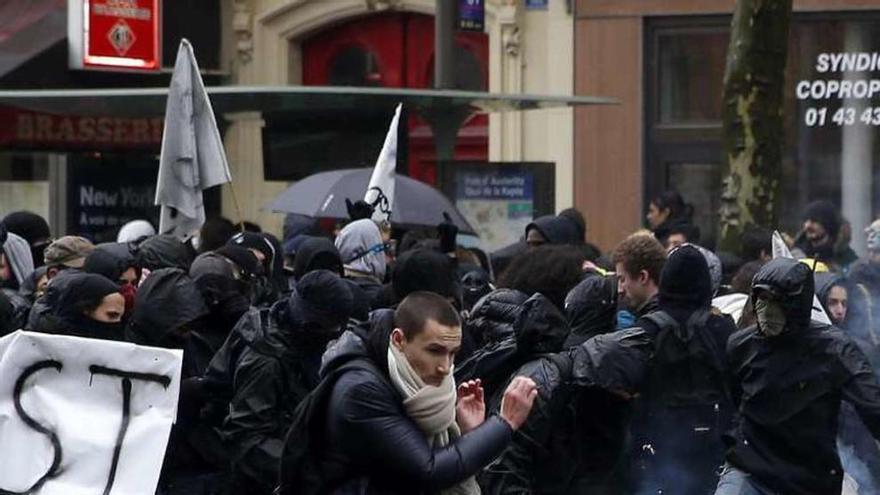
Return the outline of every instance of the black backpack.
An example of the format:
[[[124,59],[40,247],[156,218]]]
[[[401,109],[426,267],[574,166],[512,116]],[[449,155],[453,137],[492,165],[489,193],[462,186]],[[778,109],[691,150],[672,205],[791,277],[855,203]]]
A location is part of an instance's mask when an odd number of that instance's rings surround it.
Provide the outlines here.
[[[348,362],[332,371],[322,378],[321,382],[298,405],[293,415],[293,419],[285,439],[281,459],[278,484],[275,490],[275,495],[319,495],[328,493],[332,487],[325,478],[320,461],[321,455],[316,455],[323,447],[322,437],[324,432],[330,398],[334,387],[339,378],[348,371],[356,369],[375,368],[368,360],[360,358]]]

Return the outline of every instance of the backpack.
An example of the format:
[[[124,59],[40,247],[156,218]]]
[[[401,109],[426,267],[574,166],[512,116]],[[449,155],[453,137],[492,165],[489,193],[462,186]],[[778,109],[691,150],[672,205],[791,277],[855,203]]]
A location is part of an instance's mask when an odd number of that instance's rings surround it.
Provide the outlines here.
[[[314,455],[323,448],[322,436],[324,431],[330,398],[335,384],[344,373],[354,369],[374,368],[373,364],[361,357],[348,362],[332,371],[322,378],[321,382],[301,401],[294,412],[292,422],[285,438],[281,459],[278,484],[275,490],[275,495],[318,495],[328,493],[331,488],[322,471],[319,455]]]

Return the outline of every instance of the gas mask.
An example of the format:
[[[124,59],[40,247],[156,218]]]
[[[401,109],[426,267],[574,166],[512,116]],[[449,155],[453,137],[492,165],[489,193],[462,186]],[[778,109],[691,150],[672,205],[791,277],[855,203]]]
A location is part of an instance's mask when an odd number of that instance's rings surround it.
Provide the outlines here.
[[[786,317],[783,309],[779,302],[762,298],[757,298],[755,305],[755,309],[758,325],[761,332],[768,337],[775,337],[783,333],[786,325]]]

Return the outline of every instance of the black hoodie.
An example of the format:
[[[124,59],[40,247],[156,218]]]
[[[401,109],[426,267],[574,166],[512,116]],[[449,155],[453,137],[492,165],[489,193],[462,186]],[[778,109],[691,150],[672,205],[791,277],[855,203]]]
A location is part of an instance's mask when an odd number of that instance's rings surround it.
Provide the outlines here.
[[[547,215],[536,219],[526,227],[526,234],[532,229],[536,229],[547,241],[548,244],[580,244],[584,242],[582,236],[580,236],[577,226],[568,218],[552,215]]]
[[[807,266],[793,259],[777,258],[766,264],[756,275],[753,282],[753,295],[757,286],[779,295],[787,320],[784,333],[774,337],[764,337],[757,325],[735,333],[729,340],[727,352],[735,384],[734,393],[739,409],[738,425],[729,439],[730,447],[727,458],[731,464],[748,473],[756,484],[776,492],[794,495],[806,495],[840,493],[843,475],[836,444],[841,399],[851,404],[875,439],[880,439],[880,385],[866,358],[851,339],[836,328],[810,321],[814,289],[812,272]]]
[[[310,237],[300,243],[295,256],[293,271],[294,278],[298,280],[308,272],[319,269],[323,269],[333,271],[342,277],[342,263],[339,252],[333,242],[329,239],[322,237]]]
[[[593,275],[588,277],[574,288],[567,296],[565,302],[565,312],[571,327],[571,334],[565,343],[565,347],[571,347],[576,346],[594,336],[614,331],[616,327],[616,319],[618,299],[617,282],[614,276]]]

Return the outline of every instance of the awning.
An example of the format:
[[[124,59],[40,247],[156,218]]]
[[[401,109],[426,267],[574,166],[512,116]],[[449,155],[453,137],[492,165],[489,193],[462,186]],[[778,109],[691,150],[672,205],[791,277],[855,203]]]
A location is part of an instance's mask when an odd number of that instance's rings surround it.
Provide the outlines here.
[[[65,39],[67,34],[66,0],[32,0],[27,2],[6,1],[0,3],[0,78],[11,72],[24,63],[38,55],[55,44]]]
[[[618,103],[616,99],[587,96],[535,95],[514,95],[467,91],[382,88],[298,86],[280,87],[254,86],[224,86],[207,88],[216,114],[243,112],[312,112],[367,109],[389,109],[402,102],[406,108],[414,109],[420,113],[437,110],[466,108],[473,112],[483,113],[590,105],[605,105]],[[0,91],[0,105],[50,113],[101,116],[136,117],[160,116],[164,114],[167,88],[143,88],[139,89],[91,89],[15,91]]]

